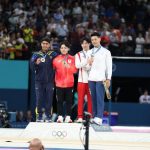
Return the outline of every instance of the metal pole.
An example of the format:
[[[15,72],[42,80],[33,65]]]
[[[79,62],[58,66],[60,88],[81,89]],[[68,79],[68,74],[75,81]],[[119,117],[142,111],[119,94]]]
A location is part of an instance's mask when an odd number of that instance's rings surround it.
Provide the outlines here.
[[[90,117],[88,116],[84,117],[86,118],[85,127],[86,127],[85,136],[85,150],[89,150],[89,121]]]

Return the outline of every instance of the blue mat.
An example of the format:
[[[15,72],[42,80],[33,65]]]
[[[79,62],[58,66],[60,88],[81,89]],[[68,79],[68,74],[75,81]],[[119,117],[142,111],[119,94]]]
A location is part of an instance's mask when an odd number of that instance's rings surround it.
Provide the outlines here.
[[[12,147],[14,148],[10,147],[0,147],[0,150],[28,150],[28,148],[24,147],[23,148],[19,148],[15,147],[16,148]],[[45,148],[45,150],[83,150],[81,149],[72,149],[68,148],[70,149],[66,148],[65,149],[63,148]]]

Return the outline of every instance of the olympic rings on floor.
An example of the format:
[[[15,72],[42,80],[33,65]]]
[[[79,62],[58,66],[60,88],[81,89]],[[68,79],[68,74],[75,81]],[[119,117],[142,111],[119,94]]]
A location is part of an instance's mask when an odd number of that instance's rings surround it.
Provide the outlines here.
[[[62,138],[62,139],[66,137],[67,136],[67,132],[65,131],[61,131],[57,130],[59,131],[52,131],[52,136],[58,138]]]

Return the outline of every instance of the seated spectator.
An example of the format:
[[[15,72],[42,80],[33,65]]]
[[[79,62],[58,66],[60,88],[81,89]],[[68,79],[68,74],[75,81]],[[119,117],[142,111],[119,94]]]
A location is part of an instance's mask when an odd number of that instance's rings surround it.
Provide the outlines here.
[[[15,47],[10,43],[8,43],[6,48],[5,51],[5,58],[9,58],[11,60],[15,59]]]
[[[59,25],[57,26],[57,30],[56,30],[58,37],[58,38],[60,42],[64,40],[66,39],[64,38],[67,38],[69,30],[68,31],[68,26],[66,22],[62,21],[61,21]]]
[[[116,29],[113,29],[110,34],[109,36],[110,42],[109,48],[113,56],[114,55],[119,55],[121,53],[120,48],[121,35],[120,30]]]
[[[64,20],[64,17],[60,9],[57,9],[53,16],[54,20],[58,23],[59,23]]]
[[[150,95],[149,95],[147,90],[145,90],[143,95],[140,96],[139,100],[140,104],[150,104]]]
[[[146,55],[150,55],[150,26],[149,28],[146,32],[145,36],[145,40],[144,53]]]
[[[59,47],[58,38],[57,37],[55,38],[51,38],[51,44],[52,48],[50,48],[56,51],[59,51]]]
[[[26,112],[25,121],[28,122],[32,122],[33,120],[32,112],[29,110]]]
[[[136,43],[135,54],[142,55],[144,50],[145,39],[144,38],[141,33],[139,33],[137,38],[136,39]]]
[[[73,8],[72,13],[74,16],[79,15],[83,14],[82,13],[82,8],[80,7],[78,2],[76,2],[74,7]]]
[[[131,36],[130,32],[124,31],[121,36],[121,47],[122,55],[133,55],[134,51],[134,44],[135,46],[134,41],[132,35]]]
[[[19,122],[24,122],[25,120],[23,111],[18,111],[16,115],[16,121]]]

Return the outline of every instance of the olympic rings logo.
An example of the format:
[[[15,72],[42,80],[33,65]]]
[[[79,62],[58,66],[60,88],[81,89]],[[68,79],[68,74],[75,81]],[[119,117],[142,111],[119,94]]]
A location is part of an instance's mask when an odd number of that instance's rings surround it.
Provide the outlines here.
[[[52,134],[53,137],[60,138],[62,139],[66,137],[67,136],[67,132],[65,131],[53,131]]]

